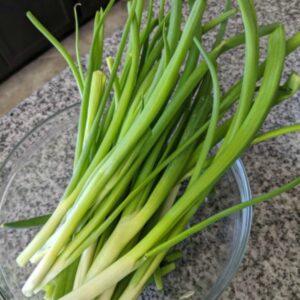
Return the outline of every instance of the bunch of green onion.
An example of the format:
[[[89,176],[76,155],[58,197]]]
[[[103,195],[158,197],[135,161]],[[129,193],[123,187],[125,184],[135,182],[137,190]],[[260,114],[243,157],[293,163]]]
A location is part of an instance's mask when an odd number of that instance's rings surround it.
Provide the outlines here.
[[[188,1],[189,15],[185,23],[182,14],[183,0],[172,0],[169,11],[165,10],[165,0],[160,0],[160,13],[156,16],[153,11],[153,0],[147,1],[146,18],[143,24],[144,0],[128,0],[128,16],[115,57],[105,57],[109,72],[105,74],[102,67],[105,19],[113,4],[112,0],[105,9],[97,12],[95,16],[93,38],[86,72],[81,65],[78,43],[78,21],[75,7],[77,64],[64,48],[31,13],[26,14],[35,27],[61,52],[72,70],[82,98],[73,175],[59,204],[52,215],[24,221],[19,224],[39,224],[47,220],[43,227],[16,260],[21,267],[30,262],[37,266],[24,285],[23,292],[26,297],[43,290],[46,299],[81,300],[137,299],[147,284],[153,280],[161,283],[161,277],[175,269],[174,263],[166,264],[165,259],[172,251],[172,247],[191,235],[224,218],[243,209],[271,198],[300,184],[299,178],[267,194],[229,208],[187,229],[188,225],[218,181],[247,148],[252,145],[283,134],[300,130],[299,124],[281,128],[262,134],[258,132],[271,109],[296,93],[300,87],[300,78],[294,71],[282,86],[280,82],[286,56],[300,46],[300,33],[286,40],[284,28],[280,23],[258,27],[255,8],[252,0],[238,0],[238,7],[234,8],[228,0],[223,13],[203,25],[202,18],[207,4],[205,0]],[[243,77],[225,92],[221,94],[217,68],[223,53],[245,43],[245,61]],[[241,14],[245,32],[227,39],[224,38],[228,19],[239,10]],[[218,26],[219,31],[212,49],[203,49],[203,35]],[[266,62],[259,64],[259,39],[268,35],[268,53]],[[179,188],[184,180],[189,180],[184,194],[177,198]],[[234,110],[230,118],[222,118],[230,110]]]

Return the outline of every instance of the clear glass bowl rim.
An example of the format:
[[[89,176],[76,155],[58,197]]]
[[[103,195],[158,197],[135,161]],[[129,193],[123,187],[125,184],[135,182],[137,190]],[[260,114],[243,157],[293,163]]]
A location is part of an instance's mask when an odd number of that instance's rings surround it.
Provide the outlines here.
[[[230,259],[217,281],[213,284],[204,300],[217,300],[224,290],[229,284],[238,270],[239,267],[246,251],[251,230],[253,211],[252,207],[249,207],[242,210],[242,222],[235,249],[231,255]],[[231,171],[235,179],[240,195],[240,202],[246,202],[252,198],[252,194],[248,177],[243,163],[241,159],[237,159],[231,167]],[[25,135],[13,148],[0,167],[0,174],[1,174],[7,163],[17,150],[20,145],[31,135],[48,122],[49,122],[59,115],[73,108],[81,106],[79,102],[69,106],[56,112],[51,116],[42,121]],[[0,290],[0,300],[13,300],[5,296],[6,292]],[[0,275],[6,280],[0,264]],[[0,200],[0,211],[2,204]],[[8,290],[10,286],[6,283]]]

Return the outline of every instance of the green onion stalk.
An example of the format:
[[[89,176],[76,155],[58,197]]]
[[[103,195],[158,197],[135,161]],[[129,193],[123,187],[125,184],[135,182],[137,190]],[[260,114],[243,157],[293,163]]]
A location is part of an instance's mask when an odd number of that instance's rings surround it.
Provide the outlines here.
[[[165,9],[165,1],[160,1],[159,16],[154,15],[152,0],[144,8],[144,1],[128,0],[128,16],[115,57],[103,57],[105,20],[115,1],[111,0],[105,10],[100,9],[95,15],[93,35],[87,70],[83,70],[80,57],[77,5],[74,9],[76,25],[76,61],[50,32],[28,11],[27,16],[32,23],[62,54],[72,71],[82,99],[78,130],[73,173],[67,188],[53,214],[0,225],[5,228],[25,228],[44,225],[17,259],[17,263],[23,268],[29,261],[36,266],[23,287],[24,296],[31,296],[43,290],[45,299],[110,300],[137,299],[149,282],[155,282],[158,289],[163,289],[163,278],[177,267],[174,260],[180,259],[180,255],[173,253],[173,247],[183,240],[216,222],[249,206],[260,203],[292,188],[300,183],[299,178],[275,190],[224,210],[187,229],[186,228],[220,179],[232,165],[250,146],[284,134],[300,131],[299,123],[262,133],[261,128],[271,109],[294,95],[300,89],[300,76],[293,71],[284,85],[280,84],[286,56],[300,47],[300,32],[286,40],[284,27],[278,23],[258,27],[255,7],[252,0],[238,0],[238,8],[233,8],[230,0],[225,1],[224,11],[203,25],[202,18],[206,8],[206,0],[189,1],[189,15],[185,21],[182,14],[184,1],[171,0],[169,9]],[[222,54],[245,43],[245,57],[242,77],[225,92],[221,93],[218,69],[222,61]],[[245,28],[243,33],[225,39],[227,21],[239,11]],[[259,40],[266,35],[269,41],[267,59],[259,65]],[[211,49],[205,49],[202,41],[206,34],[214,28],[220,28]],[[178,196],[179,188],[188,180],[183,195]],[[109,72],[105,73],[103,64],[107,64]],[[222,119],[230,110],[231,114],[226,120]]]

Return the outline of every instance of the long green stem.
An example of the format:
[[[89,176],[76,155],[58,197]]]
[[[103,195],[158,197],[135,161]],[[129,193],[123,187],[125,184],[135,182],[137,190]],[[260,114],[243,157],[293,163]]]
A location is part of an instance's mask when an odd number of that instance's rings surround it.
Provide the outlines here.
[[[219,30],[216,37],[215,41],[213,45],[213,48],[217,47],[222,41],[225,35],[228,22],[228,18],[226,18],[221,22]],[[230,16],[232,12],[234,14],[235,14],[234,9],[230,9],[232,8],[232,0],[226,0],[225,3],[224,11],[223,16]],[[219,18],[221,19],[222,15],[221,14]]]
[[[253,0],[239,0],[238,3],[241,10],[242,17],[244,24],[245,29],[246,47],[246,53],[244,74],[240,99],[236,113],[232,124],[226,137],[224,142],[223,147],[226,147],[242,124],[246,117],[250,109],[254,95],[256,87],[256,81],[258,76],[259,52],[259,39],[257,25],[256,15]]]
[[[208,218],[196,225],[195,225],[174,237],[158,246],[153,249],[145,254],[145,257],[149,257],[157,255],[161,252],[165,251],[170,248],[174,246],[190,236],[221,220],[242,210],[248,207],[256,205],[260,203],[271,199],[295,187],[300,184],[300,176],[294,180],[278,188],[273,190],[270,192],[260,196],[256,197],[251,200],[247,201],[237,204],[218,213]]]
[[[287,126],[276,129],[259,135],[260,136],[257,136],[253,142],[253,144],[255,144],[263,142],[267,140],[272,139],[278,137],[282,135],[289,134],[291,133],[300,131],[300,124],[296,124],[288,126]]]
[[[200,175],[203,169],[204,163],[211,148],[216,130],[219,117],[220,103],[220,93],[221,95],[220,88],[217,73],[214,63],[210,60],[208,55],[198,40],[194,40],[198,47],[208,66],[212,79],[213,83],[214,97],[212,113],[211,114],[209,124],[206,135],[197,163],[195,167],[194,173],[191,179],[192,184],[196,177]]]
[[[61,54],[64,58],[68,64],[73,74],[81,94],[82,96],[83,92],[84,84],[81,77],[78,69],[77,68],[73,59],[68,52],[64,46],[47,30],[33,14],[29,11],[26,14],[27,17],[32,23],[48,40]]]
[[[77,61],[78,69],[82,82],[84,82],[84,77],[82,65],[81,60],[79,42],[79,24],[77,11],[77,7],[82,5],[80,4],[82,3],[78,3],[74,6],[74,10],[75,28],[75,47],[76,57]]]
[[[220,24],[221,24],[228,19],[233,16],[237,13],[237,9],[233,8],[227,11],[215,18],[209,21],[202,26],[202,30],[203,34],[204,34],[211,30]]]

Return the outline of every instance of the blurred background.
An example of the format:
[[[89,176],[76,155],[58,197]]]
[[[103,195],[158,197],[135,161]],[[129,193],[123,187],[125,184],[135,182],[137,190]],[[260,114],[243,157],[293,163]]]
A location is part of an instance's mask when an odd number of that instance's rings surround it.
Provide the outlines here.
[[[25,98],[30,95],[47,81],[66,67],[65,63],[58,52],[51,47],[50,43],[42,36],[26,18],[26,11],[30,10],[64,45],[73,56],[74,54],[74,45],[75,41],[74,32],[74,19],[73,8],[76,3],[80,2],[81,6],[77,6],[77,10],[80,23],[80,41],[81,55],[85,55],[88,51],[91,39],[93,22],[92,21],[96,10],[101,6],[106,7],[108,0],[4,0],[0,0],[0,116],[7,112]],[[126,1],[116,1],[115,7],[109,15],[106,30],[106,35],[109,36],[123,25],[126,17]]]

